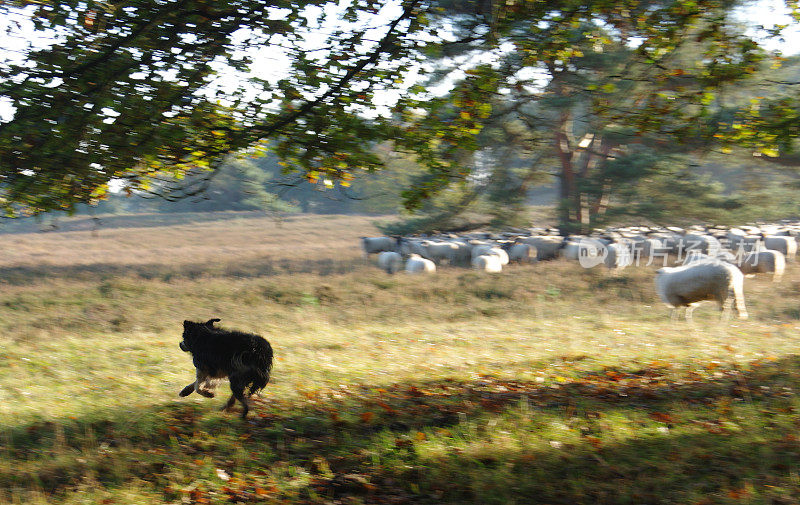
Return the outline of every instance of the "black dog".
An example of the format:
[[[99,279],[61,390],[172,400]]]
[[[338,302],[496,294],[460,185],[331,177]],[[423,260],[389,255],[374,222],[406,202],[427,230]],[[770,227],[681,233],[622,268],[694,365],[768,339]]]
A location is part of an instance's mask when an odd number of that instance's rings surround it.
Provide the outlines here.
[[[179,344],[182,351],[191,352],[196,372],[196,381],[186,386],[179,394],[182,398],[196,391],[203,396],[210,398],[214,396],[213,390],[219,380],[228,377],[232,394],[222,410],[229,410],[238,399],[243,406],[242,418],[246,417],[249,407],[243,391],[248,387],[250,396],[263,389],[269,382],[273,358],[273,351],[268,341],[257,335],[242,332],[225,330],[214,327],[214,323],[221,320],[216,318],[203,323],[184,321],[183,341]]]

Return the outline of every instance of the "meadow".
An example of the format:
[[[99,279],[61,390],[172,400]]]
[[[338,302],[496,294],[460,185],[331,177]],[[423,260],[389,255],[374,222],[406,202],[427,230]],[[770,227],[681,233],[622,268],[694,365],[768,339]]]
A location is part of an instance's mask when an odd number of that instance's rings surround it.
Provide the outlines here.
[[[231,213],[211,219],[185,219],[173,224],[156,220],[98,230],[0,234],[0,499],[0,503],[38,504],[333,503],[473,503],[788,504],[800,502],[800,267],[792,263],[780,284],[763,277],[745,279],[749,320],[720,322],[713,303],[696,310],[694,324],[671,322],[653,287],[654,266],[613,273],[561,261],[510,267],[497,276],[444,267],[432,277],[388,276],[360,255],[358,236],[377,234],[372,218],[349,216],[294,216],[281,220]],[[216,399],[176,396],[193,378],[192,359],[178,348],[183,319],[201,321],[221,317],[223,326],[261,334],[271,342],[276,356],[273,378],[246,420],[218,410],[227,396],[224,384]]]

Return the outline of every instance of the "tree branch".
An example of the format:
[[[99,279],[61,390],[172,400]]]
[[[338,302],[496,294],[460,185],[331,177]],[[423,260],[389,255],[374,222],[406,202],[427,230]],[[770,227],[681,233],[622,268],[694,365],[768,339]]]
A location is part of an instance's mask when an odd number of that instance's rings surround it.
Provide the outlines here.
[[[253,126],[244,131],[248,133],[256,133],[263,138],[276,133],[289,124],[306,115],[326,100],[342,91],[346,85],[368,66],[377,63],[379,59],[385,52],[389,52],[391,47],[394,43],[395,31],[400,22],[411,17],[417,5],[420,4],[421,0],[412,0],[405,8],[402,14],[391,23],[388,31],[379,44],[368,56],[349,70],[339,81],[327,91],[312,101],[308,101],[294,112],[279,119],[267,126]]]

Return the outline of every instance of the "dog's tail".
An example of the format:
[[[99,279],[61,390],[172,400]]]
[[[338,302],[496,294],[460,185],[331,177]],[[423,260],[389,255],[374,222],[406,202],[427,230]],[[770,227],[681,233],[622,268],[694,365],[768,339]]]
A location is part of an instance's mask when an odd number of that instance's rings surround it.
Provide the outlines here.
[[[254,356],[257,362],[252,374],[249,389],[250,394],[254,394],[265,388],[270,379],[273,362],[273,353],[270,343],[264,339],[259,339],[255,349]]]

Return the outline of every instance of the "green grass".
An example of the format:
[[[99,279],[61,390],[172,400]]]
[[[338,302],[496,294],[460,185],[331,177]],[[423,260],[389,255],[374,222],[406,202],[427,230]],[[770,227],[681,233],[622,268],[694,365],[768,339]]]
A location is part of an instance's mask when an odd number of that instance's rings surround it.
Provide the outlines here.
[[[0,302],[0,503],[64,504],[127,503],[656,503],[797,503],[800,499],[800,472],[798,268],[793,264],[781,284],[762,278],[745,280],[750,321],[720,324],[713,306],[697,309],[695,326],[670,322],[652,287],[653,270],[640,268],[615,275],[562,262],[510,267],[496,277],[446,267],[432,277],[388,276],[359,259],[357,250],[331,258],[331,271],[315,269],[327,253],[323,246],[283,260],[286,269],[258,270],[244,260],[237,266],[236,241],[230,238],[224,252],[196,249],[207,260],[232,266],[187,275],[186,264],[171,258],[155,266],[163,275],[152,276],[106,257],[117,273],[109,276],[85,263],[83,275],[37,276],[33,259],[27,266],[33,273],[2,284]],[[274,378],[245,421],[218,411],[226,396],[223,386],[218,399],[178,398],[176,393],[194,378],[190,357],[178,349],[182,319],[202,320],[221,316],[223,325],[263,334],[275,348]],[[165,227],[163,240],[191,230]],[[164,246],[157,236],[140,245],[142,249]],[[30,248],[39,238],[26,235]]]

